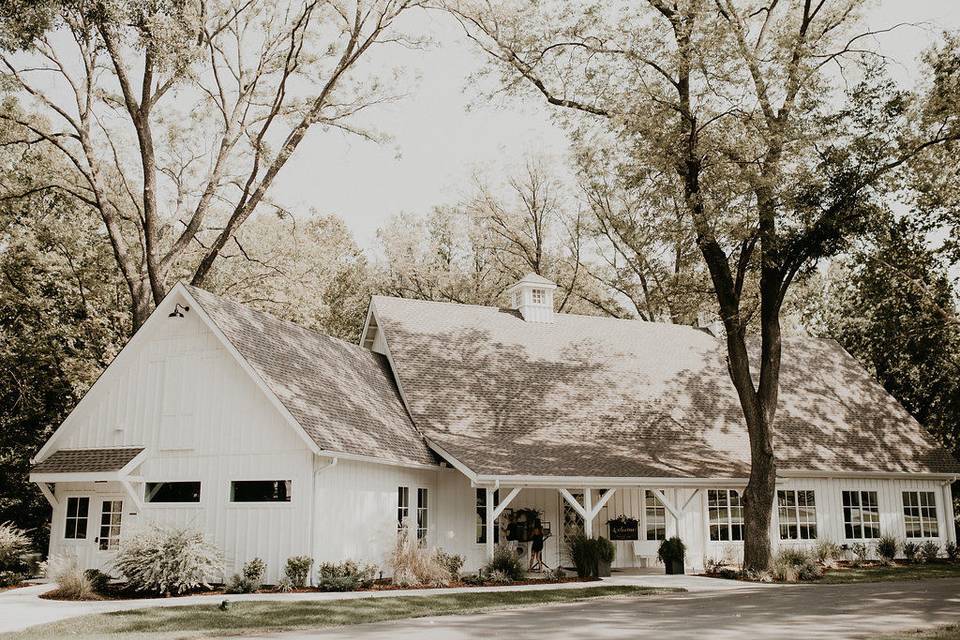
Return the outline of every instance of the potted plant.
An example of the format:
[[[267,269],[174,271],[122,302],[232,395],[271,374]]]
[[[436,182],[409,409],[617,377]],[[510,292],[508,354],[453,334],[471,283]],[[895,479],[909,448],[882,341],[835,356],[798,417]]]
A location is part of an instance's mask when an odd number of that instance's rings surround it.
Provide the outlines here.
[[[679,537],[675,536],[662,541],[659,547],[657,556],[659,561],[664,564],[667,574],[684,574],[685,545]]]
[[[514,509],[509,527],[513,536],[508,538],[518,542],[529,542],[531,539],[532,532],[535,521],[541,517],[541,511],[531,508]]]
[[[596,547],[597,570],[595,575],[598,577],[609,577],[611,574],[611,566],[616,554],[616,547],[611,541],[602,537],[600,537],[593,541]]]

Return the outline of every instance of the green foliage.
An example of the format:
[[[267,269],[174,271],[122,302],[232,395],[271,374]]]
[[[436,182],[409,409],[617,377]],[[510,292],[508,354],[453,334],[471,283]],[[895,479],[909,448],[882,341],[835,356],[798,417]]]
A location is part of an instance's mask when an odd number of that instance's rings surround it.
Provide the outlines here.
[[[958,559],[958,546],[956,542],[950,541],[945,544],[945,552],[948,560],[955,563]]]
[[[285,577],[289,579],[291,583],[294,587],[305,587],[313,564],[313,558],[309,556],[295,556],[287,559],[284,571]]]
[[[318,587],[323,591],[343,592],[369,588],[373,585],[377,571],[377,566],[370,564],[362,566],[349,560],[341,563],[321,563],[318,568]]]
[[[773,564],[771,575],[776,580],[782,582],[810,581],[820,579],[823,575],[823,568],[808,551],[801,548],[786,548],[780,551]]]
[[[591,539],[580,533],[567,538],[570,555],[579,578],[595,577],[598,569],[598,549]]]
[[[222,557],[218,549],[206,540],[203,532],[153,524],[122,541],[114,562],[115,567],[135,590],[163,594],[180,594],[202,586],[209,587],[208,579],[220,570]]]
[[[904,556],[906,560],[911,562],[915,560],[920,550],[920,546],[916,543],[912,541],[908,541],[904,543],[902,548]]]
[[[53,556],[48,559],[47,566],[47,575],[57,586],[55,594],[58,599],[77,600],[87,600],[95,597],[95,590],[85,570],[81,568],[75,557],[59,556]]]
[[[931,540],[927,540],[920,545],[919,556],[923,562],[934,562],[940,557],[940,547],[937,542]]]
[[[389,564],[393,572],[392,580],[394,584],[402,586],[445,586],[449,584],[451,577],[449,570],[438,558],[437,554],[429,550],[413,535],[408,527],[404,526],[397,532],[394,547],[390,555]]]
[[[802,566],[807,560],[811,559],[810,554],[802,548],[794,548],[788,547],[781,550],[777,557],[777,562],[788,564],[792,566]]]
[[[870,558],[871,554],[871,550],[869,546],[862,542],[851,544],[850,550],[853,557],[851,564],[854,566],[860,566]]]
[[[813,556],[820,564],[824,565],[842,558],[843,554],[841,547],[832,541],[820,539],[815,544],[813,550]]]
[[[464,556],[457,554],[450,554],[439,548],[435,552],[435,558],[437,562],[446,568],[449,573],[451,580],[455,581],[459,579],[461,570],[465,562]]]
[[[84,574],[92,589],[96,593],[104,593],[106,590],[112,578],[107,574],[97,569],[86,569]]]
[[[0,523],[0,586],[8,586],[19,583],[29,571],[30,567],[27,556],[31,549],[30,541],[25,532],[11,523]]]
[[[899,542],[894,536],[882,536],[877,543],[877,552],[880,558],[886,561],[893,561],[897,554],[900,546]]]
[[[254,558],[243,565],[242,569],[240,574],[235,574],[229,578],[225,586],[226,593],[253,593],[259,590],[262,585],[262,580],[266,570],[266,564],[261,558]]]
[[[657,557],[660,562],[666,565],[675,560],[681,562],[685,559],[686,546],[679,537],[675,536],[661,542],[658,548]]]
[[[502,545],[495,548],[493,559],[486,564],[483,570],[484,575],[492,576],[495,572],[499,572],[508,577],[510,581],[519,581],[526,578],[526,569],[518,554],[511,547]]]
[[[275,586],[277,591],[281,593],[288,593],[293,591],[297,587],[290,578],[289,576],[285,575],[280,578]]]
[[[611,541],[601,536],[594,540],[597,547],[597,556],[600,561],[606,563],[611,563],[614,561],[616,554],[616,547]]]

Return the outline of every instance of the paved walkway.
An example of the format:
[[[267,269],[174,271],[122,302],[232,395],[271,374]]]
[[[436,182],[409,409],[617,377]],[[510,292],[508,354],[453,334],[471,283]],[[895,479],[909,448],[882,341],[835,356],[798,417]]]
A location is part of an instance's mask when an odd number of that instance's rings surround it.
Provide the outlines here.
[[[442,589],[421,589],[341,593],[315,593],[220,595],[201,595],[171,598],[78,602],[45,600],[38,597],[41,593],[53,589],[53,585],[38,585],[0,592],[0,632],[15,631],[31,626],[87,614],[161,606],[178,606],[202,604],[217,604],[223,599],[234,601],[248,600],[273,601],[333,600],[378,597],[425,596],[454,592],[502,591],[577,588],[613,585],[635,585],[684,588],[691,592],[741,591],[745,589],[779,588],[773,585],[757,585],[693,576],[639,575],[615,574],[614,577],[595,582],[582,583],[574,582],[555,585],[528,585],[512,587],[494,587]]]
[[[294,632],[261,636],[244,636],[244,640],[260,639],[283,640],[454,640],[481,637],[517,640],[553,638],[576,639],[630,640],[648,638],[667,638],[671,640],[813,639],[875,638],[880,634],[960,622],[960,579],[938,579],[927,581],[841,585],[795,585],[766,589],[726,590],[703,590],[691,593],[642,598],[600,600],[464,616],[441,617],[352,626],[324,632]]]

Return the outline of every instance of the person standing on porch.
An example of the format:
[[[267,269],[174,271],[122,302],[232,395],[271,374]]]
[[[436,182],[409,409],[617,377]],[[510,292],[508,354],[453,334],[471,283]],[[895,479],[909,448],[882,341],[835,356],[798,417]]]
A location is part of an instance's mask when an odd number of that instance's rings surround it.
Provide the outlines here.
[[[531,539],[532,541],[529,570],[533,570],[534,567],[543,567],[542,552],[544,545],[544,533],[540,519],[535,519]]]

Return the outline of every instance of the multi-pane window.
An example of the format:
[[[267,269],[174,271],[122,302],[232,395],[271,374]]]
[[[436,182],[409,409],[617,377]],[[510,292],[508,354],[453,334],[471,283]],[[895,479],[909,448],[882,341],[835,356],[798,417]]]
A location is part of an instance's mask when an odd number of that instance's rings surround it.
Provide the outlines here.
[[[708,490],[708,511],[710,535],[711,541],[743,541],[743,513],[740,494],[737,490],[727,489],[718,489],[716,490]]]
[[[907,538],[930,538],[939,536],[939,530],[934,492],[920,491],[908,491],[902,493],[904,516]]]
[[[98,545],[99,550],[104,551],[112,551],[117,549],[119,545],[123,504],[121,500],[104,500],[102,503],[100,527]]]
[[[476,491],[476,543],[486,543],[487,538],[486,533],[486,515],[487,511],[486,496],[486,490],[479,487]],[[494,542],[499,544],[499,525],[498,520],[494,520]],[[493,509],[499,502],[499,489],[493,492]]]
[[[417,536],[418,540],[423,540],[427,537],[428,523],[428,489],[424,488],[417,488],[417,495],[418,499],[417,508]]]
[[[187,482],[146,482],[145,495],[147,503],[195,503],[200,502],[200,495],[201,483],[189,481]]]
[[[397,512],[397,522],[398,529],[402,528],[405,526],[409,513],[409,488],[404,486],[399,486],[398,489]]]
[[[877,491],[842,491],[842,501],[845,531],[846,539],[874,539],[880,537],[880,524]]]
[[[665,510],[664,506],[652,491],[647,490],[645,493],[645,512],[646,540],[666,540],[666,523]]]
[[[545,294],[543,289],[531,289],[532,303],[537,305],[544,304]]]
[[[231,481],[231,502],[291,502],[291,488],[292,482],[288,480],[258,480],[254,481]]]
[[[87,531],[89,504],[89,497],[68,497],[66,507],[66,516],[64,537],[68,539],[85,539]]]
[[[811,490],[777,490],[780,537],[783,540],[812,540],[817,538],[817,522],[815,498],[815,493]]]

